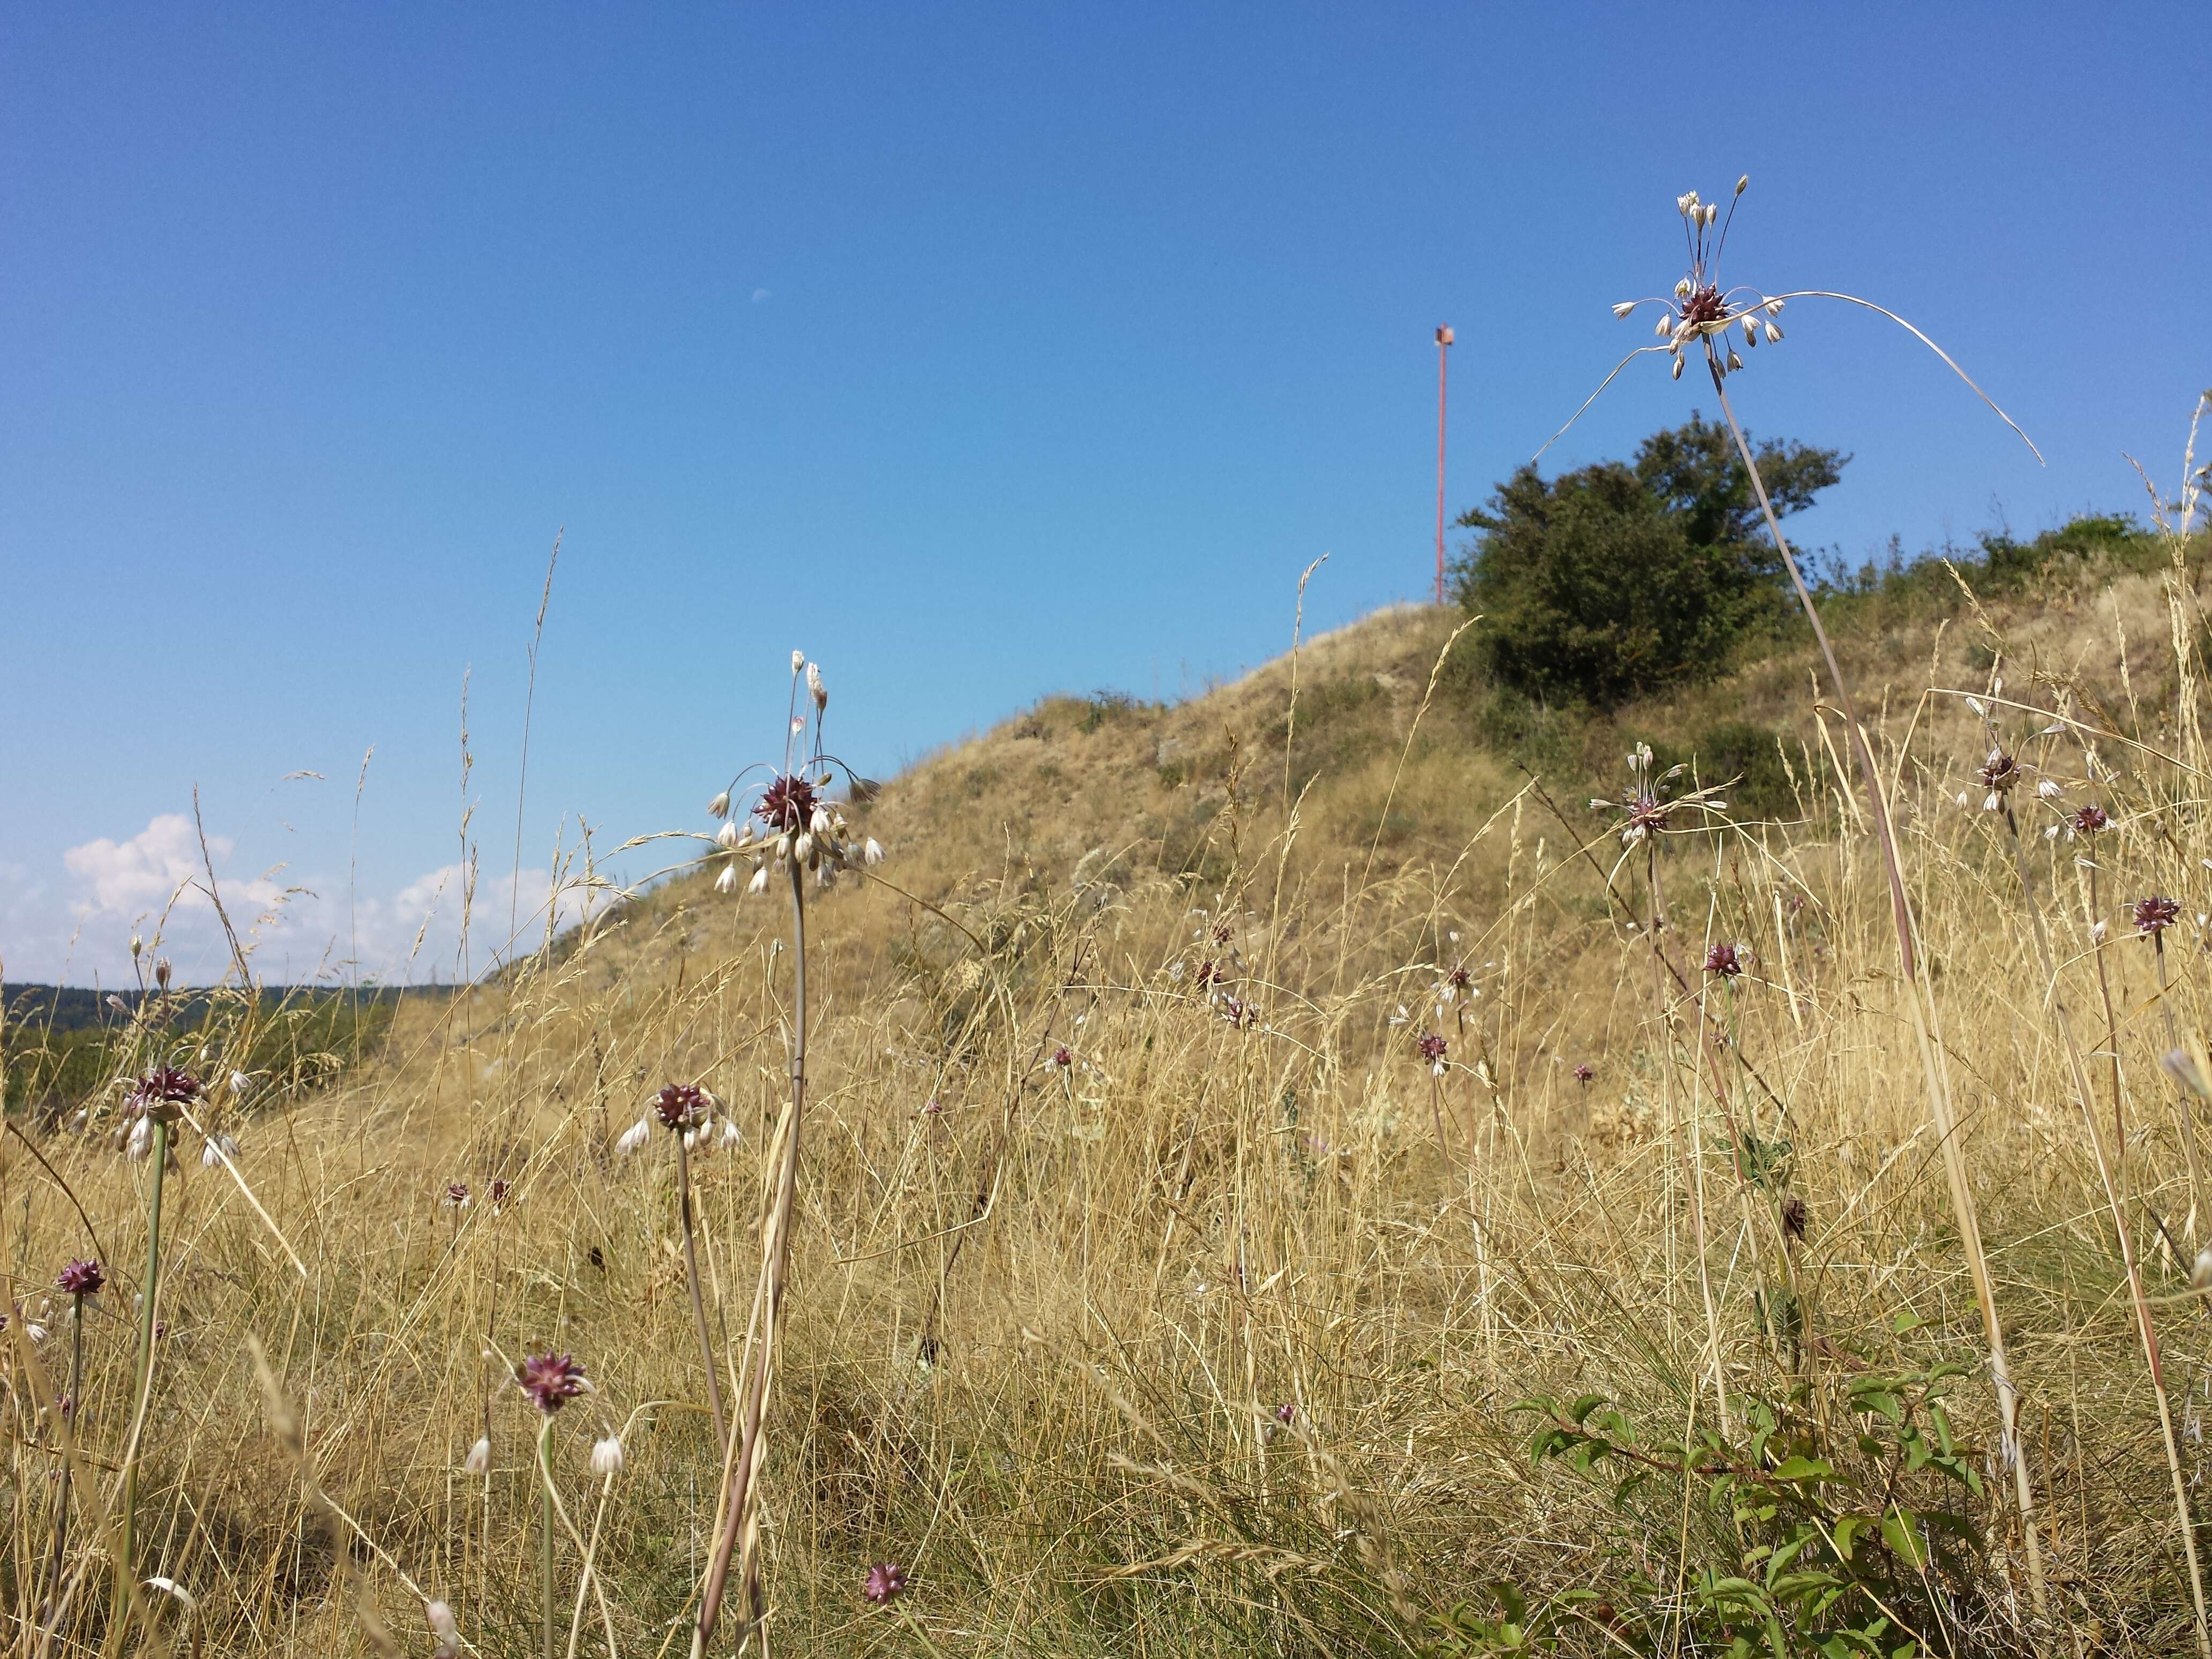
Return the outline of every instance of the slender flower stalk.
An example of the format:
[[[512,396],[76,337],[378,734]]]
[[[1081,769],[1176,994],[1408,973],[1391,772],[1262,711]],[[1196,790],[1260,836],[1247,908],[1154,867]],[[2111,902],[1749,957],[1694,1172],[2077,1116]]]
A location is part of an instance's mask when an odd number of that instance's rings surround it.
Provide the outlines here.
[[[696,1226],[689,1157],[691,1139],[710,1127],[714,1098],[695,1085],[669,1085],[655,1097],[654,1113],[674,1139],[678,1180],[679,1207],[688,1296],[701,1351],[718,1450],[726,1455],[729,1438],[720,1389],[719,1362],[714,1347],[696,1256]]]
[[[2035,451],[2023,432],[1930,338],[1899,315],[1856,296],[1816,289],[1773,295],[1747,287],[1722,287],[1720,263],[1736,204],[1748,186],[1747,176],[1739,180],[1717,237],[1711,234],[1721,211],[1692,191],[1676,199],[1688,240],[1690,264],[1670,298],[1624,301],[1613,308],[1623,319],[1648,303],[1660,307],[1659,343],[1631,350],[1550,441],[1555,441],[1632,362],[1650,352],[1665,352],[1678,380],[1692,350],[1700,352],[1747,478],[1834,687],[1887,880],[1902,979],[1922,1066],[1931,1119],[1941,1144],[1948,1185],[1980,1310],[2002,1424],[2004,1460],[2014,1471],[2034,1608],[2047,1617],[2048,1600],[2034,1519],[2034,1498],[2020,1437],[2019,1410],[1977,1213],[1942,1063],[1936,1012],[1919,972],[1916,921],[1902,875],[1902,858],[1884,785],[1852,694],[1796,557],[1782,533],[1759,469],[1726,393],[1725,380],[1745,366],[1730,341],[1740,329],[1746,350],[1784,337],[1777,319],[1789,300],[1828,298],[1862,307],[1897,322],[1928,346]]]
[[[51,1559],[48,1621],[58,1616],[67,1539],[76,1433],[83,1397],[83,1318],[85,1300],[103,1288],[106,1275],[96,1260],[72,1260],[58,1276],[58,1287],[70,1296],[71,1352],[69,1384],[59,1415],[64,1452],[59,1469]],[[51,1638],[51,1622],[45,1633]]]
[[[543,1420],[537,1443],[540,1477],[541,1659],[554,1659],[556,1607],[554,1560],[554,1526],[556,1499],[550,1466],[550,1443],[557,1414],[568,1401],[589,1389],[583,1366],[568,1355],[542,1352],[528,1356],[514,1375],[517,1386],[538,1407]]]
[[[139,1456],[150,1399],[160,1277],[164,1173],[169,1161],[172,1126],[183,1106],[200,1095],[200,1084],[192,1075],[159,1066],[140,1079],[128,1104],[135,1122],[131,1132],[134,1146],[141,1129],[148,1135],[151,1161],[148,1216],[148,1257],[142,1290],[133,1417],[125,1451],[119,1522],[116,1540],[112,1619],[118,1632],[124,1627],[135,1589],[135,1530]],[[167,988],[166,963],[157,965],[157,975]]]

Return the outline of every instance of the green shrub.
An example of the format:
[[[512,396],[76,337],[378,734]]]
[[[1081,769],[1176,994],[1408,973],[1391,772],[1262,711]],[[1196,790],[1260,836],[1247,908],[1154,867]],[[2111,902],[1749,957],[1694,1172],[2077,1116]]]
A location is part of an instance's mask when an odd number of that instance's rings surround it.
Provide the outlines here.
[[[1460,564],[1459,599],[1486,618],[1475,647],[1481,669],[1495,682],[1540,701],[1585,702],[1602,708],[1680,682],[1709,678],[1725,670],[1745,633],[1779,615],[1781,563],[1763,528],[1749,478],[1726,430],[1694,416],[1682,427],[1655,434],[1639,447],[1633,465],[1603,462],[1545,481],[1531,464],[1500,485],[1486,507],[1464,514],[1459,523],[1480,533]],[[1834,451],[1769,441],[1756,450],[1777,514],[1798,511],[1838,479],[1847,458]]]

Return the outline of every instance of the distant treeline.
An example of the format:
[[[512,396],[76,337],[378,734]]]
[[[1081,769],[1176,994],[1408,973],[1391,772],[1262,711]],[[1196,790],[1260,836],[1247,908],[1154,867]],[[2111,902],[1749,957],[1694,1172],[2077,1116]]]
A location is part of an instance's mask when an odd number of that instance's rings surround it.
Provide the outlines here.
[[[205,1049],[202,1069],[247,1073],[256,1097],[321,1085],[376,1048],[403,998],[451,996],[448,987],[262,987],[247,993],[234,988],[158,992],[8,983],[0,989],[0,1077],[7,1111],[52,1118],[157,1058],[187,1063]]]

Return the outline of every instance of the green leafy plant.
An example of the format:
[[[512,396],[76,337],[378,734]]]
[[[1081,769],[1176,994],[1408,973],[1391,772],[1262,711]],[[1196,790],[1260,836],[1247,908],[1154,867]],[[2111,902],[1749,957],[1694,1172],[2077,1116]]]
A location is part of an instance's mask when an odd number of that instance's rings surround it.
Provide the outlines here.
[[[1601,1485],[1613,1510],[1649,1548],[1623,1551],[1623,1559],[1681,1561],[1680,1577],[1664,1584],[1633,1570],[1615,1584],[1577,1586],[1533,1605],[1515,1586],[1492,1585],[1498,1614],[1488,1618],[1462,1604],[1437,1620],[1433,1651],[1455,1656],[1556,1650],[1579,1629],[1613,1650],[1843,1659],[1850,1655],[1904,1659],[1960,1647],[1960,1620],[1982,1599],[1982,1541],[1974,1511],[1985,1494],[1976,1458],[1960,1441],[1943,1401],[1948,1386],[1968,1368],[1943,1363],[1917,1370],[1857,1374],[1821,1414],[1802,1383],[1782,1401],[1749,1401],[1734,1437],[1705,1427],[1682,1439],[1647,1439],[1605,1395],[1527,1398],[1511,1409],[1536,1418],[1530,1458]]]

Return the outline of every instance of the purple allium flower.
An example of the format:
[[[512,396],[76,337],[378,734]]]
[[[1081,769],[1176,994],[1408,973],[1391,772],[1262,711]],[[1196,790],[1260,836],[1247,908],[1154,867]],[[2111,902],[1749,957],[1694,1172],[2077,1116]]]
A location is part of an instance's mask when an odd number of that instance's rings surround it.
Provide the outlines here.
[[[2091,804],[2083,806],[2067,817],[2066,823],[2072,832],[2078,836],[2094,835],[2108,828],[2110,821],[2106,811],[2098,805]]]
[[[1206,958],[1200,963],[1194,975],[1195,988],[1202,992],[1212,987],[1224,982],[1224,975],[1213,959]]]
[[[2001,749],[1992,748],[1985,763],[1976,773],[1977,779],[1992,796],[2000,797],[2008,793],[2021,781],[2023,773],[2017,762]]]
[[[866,1599],[878,1605],[887,1604],[903,1592],[907,1586],[907,1578],[903,1569],[896,1564],[885,1562],[872,1565],[866,1577],[862,1592]]]
[[[1064,1045],[1059,1045],[1053,1052],[1049,1058],[1049,1065],[1064,1071],[1071,1067],[1073,1064],[1074,1057],[1070,1048]]]
[[[793,775],[776,777],[769,785],[752,811],[774,834],[797,834],[808,830],[817,804],[817,791],[813,783],[804,775]]]
[[[510,1193],[511,1188],[509,1182],[502,1178],[494,1178],[489,1182],[488,1195],[491,1203],[495,1206],[504,1203]]]
[[[191,1074],[164,1066],[156,1068],[138,1079],[126,1103],[131,1113],[161,1122],[174,1122],[182,1106],[198,1098],[202,1091],[200,1082]]]
[[[1649,789],[1640,789],[1626,795],[1620,805],[1628,814],[1621,827],[1621,836],[1624,845],[1632,845],[1654,831],[1663,829],[1671,808],[1671,804],[1662,800]]]
[[[661,1123],[669,1129],[679,1132],[696,1127],[708,1116],[710,1108],[709,1097],[696,1085],[672,1084],[661,1088],[654,1098],[653,1109]]]
[[[1705,962],[1705,972],[1717,976],[1732,979],[1743,974],[1749,952],[1741,951],[1734,943],[1720,942],[1711,947]]]
[[[73,1259],[66,1264],[58,1277],[57,1285],[63,1292],[77,1297],[91,1296],[100,1293],[106,1283],[105,1273],[97,1261],[91,1259]]]
[[[2138,901],[2132,907],[2132,917],[2139,934],[2155,939],[2178,919],[2180,913],[2180,903],[2171,898],[2153,895]]]
[[[1443,1061],[1448,1051],[1448,1042],[1441,1035],[1428,1033],[1420,1036],[1416,1042],[1417,1050],[1424,1060],[1434,1065]]]
[[[1233,936],[1231,928],[1226,923],[1217,923],[1212,931],[1212,940],[1218,945],[1225,945],[1230,943]]]
[[[448,1184],[441,1202],[443,1206],[458,1209],[465,1207],[471,1202],[471,1189],[465,1182],[455,1182]]]
[[[1471,975],[1463,964],[1453,967],[1445,976],[1445,983],[1454,991],[1466,991],[1471,983]]]
[[[1286,1401],[1279,1405],[1274,1411],[1274,1418],[1279,1424],[1287,1426],[1292,1423],[1296,1415],[1296,1409],[1293,1403]]]
[[[1595,1067],[1587,1062],[1577,1063],[1571,1074],[1579,1084],[1586,1086],[1595,1077]]]
[[[515,1373],[516,1384],[549,1416],[560,1409],[569,1400],[588,1389],[582,1364],[566,1353],[556,1355],[549,1352],[528,1355]]]

